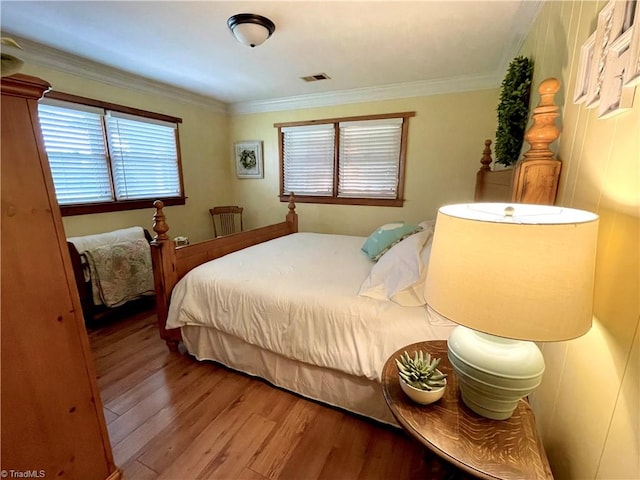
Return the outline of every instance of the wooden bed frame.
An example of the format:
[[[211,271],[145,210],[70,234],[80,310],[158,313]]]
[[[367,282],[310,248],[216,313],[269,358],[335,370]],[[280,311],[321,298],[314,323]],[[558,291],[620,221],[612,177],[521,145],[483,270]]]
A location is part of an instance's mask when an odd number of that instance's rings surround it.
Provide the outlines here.
[[[166,342],[170,350],[176,350],[181,339],[180,329],[169,330],[165,328],[172,289],[183,276],[198,265],[233,252],[283,236],[298,232],[298,217],[295,211],[294,197],[292,193],[289,198],[288,211],[284,222],[253,229],[189,245],[176,247],[167,234],[169,227],[166,222],[163,210],[164,205],[162,201],[158,200],[154,202],[155,210],[153,228],[156,235],[150,245],[152,257],[156,295],[156,306],[158,325],[161,338]]]
[[[506,201],[511,200],[512,192],[512,187],[514,172],[514,168],[508,168],[501,170],[491,170],[491,165],[493,161],[491,147],[492,140],[488,139],[484,142],[485,147],[480,161],[482,165],[476,175],[475,201],[483,201],[487,202],[496,201]]]
[[[476,201],[511,201],[521,203],[539,203],[554,204],[561,162],[555,158],[548,146],[559,137],[559,131],[554,123],[559,114],[553,98],[560,88],[559,80],[551,78],[542,82],[538,89],[541,99],[533,114],[533,124],[524,137],[531,147],[514,169],[491,171],[491,140],[486,140],[482,160],[482,166],[476,177]],[[155,211],[153,229],[156,235],[151,243],[156,299],[158,326],[161,338],[165,340],[171,350],[176,350],[181,339],[180,329],[165,329],[172,288],[185,274],[202,263],[263,242],[298,232],[298,219],[295,209],[294,197],[291,193],[285,222],[275,224],[205,241],[191,245],[176,247],[167,234],[169,230],[163,210],[164,204],[158,200],[154,202]]]

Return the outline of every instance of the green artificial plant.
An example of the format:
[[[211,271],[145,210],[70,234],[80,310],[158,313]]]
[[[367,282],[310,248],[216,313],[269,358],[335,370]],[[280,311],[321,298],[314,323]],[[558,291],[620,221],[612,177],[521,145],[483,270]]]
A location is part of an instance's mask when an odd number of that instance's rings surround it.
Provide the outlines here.
[[[527,57],[519,56],[511,61],[501,85],[500,101],[497,108],[498,122],[496,133],[495,151],[496,163],[508,166],[515,164],[519,158],[528,119],[530,94],[533,72],[533,63]]]

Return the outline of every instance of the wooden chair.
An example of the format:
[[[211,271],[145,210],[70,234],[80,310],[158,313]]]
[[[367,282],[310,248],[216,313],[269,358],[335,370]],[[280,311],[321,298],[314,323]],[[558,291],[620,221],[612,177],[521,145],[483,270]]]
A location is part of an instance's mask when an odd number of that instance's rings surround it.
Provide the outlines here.
[[[242,218],[243,208],[238,206],[220,206],[209,209],[212,219],[214,233],[214,237],[229,235],[243,230]]]

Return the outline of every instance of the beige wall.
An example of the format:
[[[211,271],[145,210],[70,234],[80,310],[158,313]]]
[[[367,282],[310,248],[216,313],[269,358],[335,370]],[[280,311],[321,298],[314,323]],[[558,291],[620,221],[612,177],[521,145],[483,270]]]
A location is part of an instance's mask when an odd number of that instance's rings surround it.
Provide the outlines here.
[[[434,217],[438,207],[445,203],[470,201],[473,197],[476,172],[479,168],[485,138],[493,138],[496,124],[495,110],[498,100],[498,89],[443,95],[280,112],[233,116],[231,120],[231,141],[248,140],[262,140],[264,144],[265,179],[232,179],[235,200],[245,207],[246,224],[251,227],[282,221],[286,212],[286,205],[278,201],[279,177],[277,131],[273,123],[371,114],[416,111],[416,116],[410,119],[406,174],[405,195],[406,201],[404,207],[372,207],[337,205],[297,204],[301,231],[366,235],[382,223],[398,220],[417,222]]]
[[[494,138],[498,89],[492,89],[472,92],[290,111],[228,117],[204,107],[190,103],[107,84],[36,65],[28,65],[23,73],[38,76],[50,82],[56,90],[180,117],[184,120],[179,128],[185,189],[188,198],[186,205],[165,208],[171,236],[188,235],[193,242],[211,238],[212,232],[208,208],[215,205],[238,204],[245,208],[244,219],[245,229],[282,221],[287,210],[286,205],[278,201],[279,176],[276,122],[407,111],[416,111],[416,116],[410,119],[405,191],[406,202],[404,208],[299,204],[296,209],[300,215],[300,230],[307,231],[366,235],[381,223],[402,219],[415,222],[434,217],[438,207],[445,203],[468,201],[472,199],[475,177],[485,138]],[[153,210],[154,209],[64,217],[66,236],[86,235],[136,225],[151,229]],[[233,157],[233,142],[241,140],[263,140],[265,179],[236,179]]]
[[[562,132],[558,155],[563,164],[558,204],[597,212],[601,217],[597,261],[594,323],[590,332],[577,340],[543,345],[547,369],[542,385],[533,396],[534,407],[554,473],[558,479],[640,479],[640,411],[639,380],[640,354],[638,332],[640,310],[640,88],[636,88],[635,103],[631,111],[606,120],[598,119],[595,111],[572,103],[580,46],[595,29],[597,14],[606,2],[547,2],[521,51],[535,61],[535,84],[548,77],[558,77],[564,86],[557,97],[562,113]]]
[[[185,191],[188,199],[185,206],[166,207],[165,211],[170,228],[169,236],[188,235],[193,242],[213,237],[213,230],[208,210],[212,205],[228,203],[231,199],[230,176],[228,133],[228,117],[224,114],[214,112],[210,109],[187,102],[170,99],[165,96],[144,93],[99,82],[34,65],[27,65],[22,73],[40,77],[49,82],[55,90],[182,118],[183,122],[179,127]],[[149,209],[66,217],[62,220],[68,237],[108,231],[115,229],[138,225],[151,230],[153,210],[151,204]]]

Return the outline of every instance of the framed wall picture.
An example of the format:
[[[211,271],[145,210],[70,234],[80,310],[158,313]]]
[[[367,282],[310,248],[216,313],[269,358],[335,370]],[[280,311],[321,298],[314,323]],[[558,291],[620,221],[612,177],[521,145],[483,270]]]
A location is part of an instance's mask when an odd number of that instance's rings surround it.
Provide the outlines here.
[[[580,52],[580,57],[574,93],[574,103],[581,103],[585,102],[587,94],[592,63],[593,60],[596,35],[595,31],[585,42],[582,46]]]
[[[585,101],[587,108],[594,108],[599,105],[601,92],[604,81],[606,61],[610,46],[622,33],[626,7],[626,2],[621,2],[614,0],[610,0],[603,8],[598,15],[594,53],[590,73]]]
[[[237,176],[239,178],[263,178],[262,142],[253,140],[249,141],[245,141],[234,143],[234,152]]]
[[[640,3],[634,1],[634,9],[628,9],[633,11],[633,19],[629,28],[634,30],[633,31],[629,48],[629,55],[627,67],[624,78],[624,85],[628,87],[632,87],[640,84]]]
[[[632,27],[634,23],[637,23],[637,15],[636,17],[637,9],[637,0],[625,0],[624,16],[622,30],[623,33]]]
[[[629,47],[633,30],[630,28],[611,44],[607,55],[603,85],[601,91],[598,113],[598,118],[606,118],[630,109],[633,105],[634,93],[634,88],[623,87],[623,80],[626,70],[629,66],[628,62],[629,58]]]

